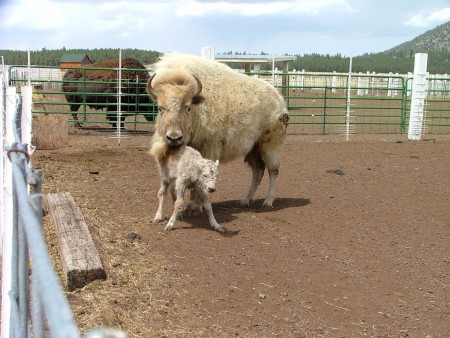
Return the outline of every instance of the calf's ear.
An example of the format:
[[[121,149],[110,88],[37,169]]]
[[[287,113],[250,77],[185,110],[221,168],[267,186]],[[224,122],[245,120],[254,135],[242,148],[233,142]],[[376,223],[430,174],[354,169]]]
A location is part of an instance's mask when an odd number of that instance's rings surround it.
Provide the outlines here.
[[[215,160],[217,161],[215,162],[216,166],[219,166],[219,160]]]

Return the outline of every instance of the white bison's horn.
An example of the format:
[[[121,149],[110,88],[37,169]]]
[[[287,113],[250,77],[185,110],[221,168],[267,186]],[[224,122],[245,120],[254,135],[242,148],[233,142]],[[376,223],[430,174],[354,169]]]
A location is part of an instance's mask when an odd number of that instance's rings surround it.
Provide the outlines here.
[[[150,77],[147,83],[147,91],[155,102],[157,98],[156,92],[153,89],[151,85],[152,80],[153,80],[156,75],[156,72],[154,75]]]
[[[198,96],[201,93],[202,89],[202,84],[200,80],[195,76],[194,75],[192,76],[196,79],[197,83],[197,91],[193,94],[193,98]]]

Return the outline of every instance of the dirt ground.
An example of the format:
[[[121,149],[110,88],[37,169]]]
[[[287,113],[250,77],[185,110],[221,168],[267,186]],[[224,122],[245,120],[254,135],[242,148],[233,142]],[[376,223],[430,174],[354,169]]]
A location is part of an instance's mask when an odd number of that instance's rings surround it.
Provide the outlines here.
[[[230,231],[226,237],[212,230],[205,215],[184,217],[170,232],[163,231],[164,223],[152,224],[157,205],[159,178],[155,164],[148,154],[150,135],[127,135],[119,142],[111,134],[90,132],[70,136],[69,145],[62,150],[35,150],[32,161],[34,167],[43,169],[44,192],[70,192],[82,210],[101,255],[108,277],[67,295],[82,332],[101,325],[126,331],[129,337],[409,337],[450,337],[450,138],[426,139],[419,142],[407,141],[404,135],[369,137],[318,136],[289,135],[285,145],[274,205],[271,209],[261,209],[267,188],[267,173],[257,193],[257,200],[249,208],[240,206],[239,199],[246,193],[251,177],[250,169],[240,160],[221,165],[217,190],[211,197],[216,220]],[[50,216],[45,215],[45,230],[56,266],[60,266],[55,235]],[[169,201],[165,214],[169,215],[172,205]],[[130,232],[140,236],[131,239]]]

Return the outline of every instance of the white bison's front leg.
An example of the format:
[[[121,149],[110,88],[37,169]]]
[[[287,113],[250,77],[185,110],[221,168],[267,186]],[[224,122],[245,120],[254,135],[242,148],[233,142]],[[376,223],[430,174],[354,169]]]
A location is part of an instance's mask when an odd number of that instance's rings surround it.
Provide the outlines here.
[[[153,220],[153,223],[157,223],[163,220],[164,219],[163,214],[163,205],[165,196],[166,196],[169,185],[168,186],[167,182],[162,181],[161,184],[160,188],[157,195],[158,197],[158,207],[157,211]]]

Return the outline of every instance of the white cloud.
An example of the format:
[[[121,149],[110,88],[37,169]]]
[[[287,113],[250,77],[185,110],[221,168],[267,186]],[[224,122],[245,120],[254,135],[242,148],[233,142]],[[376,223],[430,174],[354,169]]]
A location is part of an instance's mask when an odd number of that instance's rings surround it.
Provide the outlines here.
[[[30,28],[39,29],[54,29],[60,27],[62,24],[60,7],[51,1],[46,0],[29,2],[25,0],[23,0],[16,3],[12,3],[4,7],[4,11],[8,13],[2,21],[1,26],[9,28],[19,25]]]
[[[445,22],[450,20],[450,6],[427,14],[422,13],[415,15],[408,19],[405,23],[406,26],[421,27],[425,27]]]
[[[258,1],[249,3],[245,1],[235,2],[237,1],[203,1],[189,0],[188,2],[179,7],[175,13],[179,16],[202,16],[214,14],[232,14],[244,16],[276,15],[279,14],[303,14],[316,15],[321,11],[325,9],[331,8],[335,11],[343,10],[348,11],[352,10],[351,6],[344,0],[307,0],[285,1],[274,1],[266,2]]]

